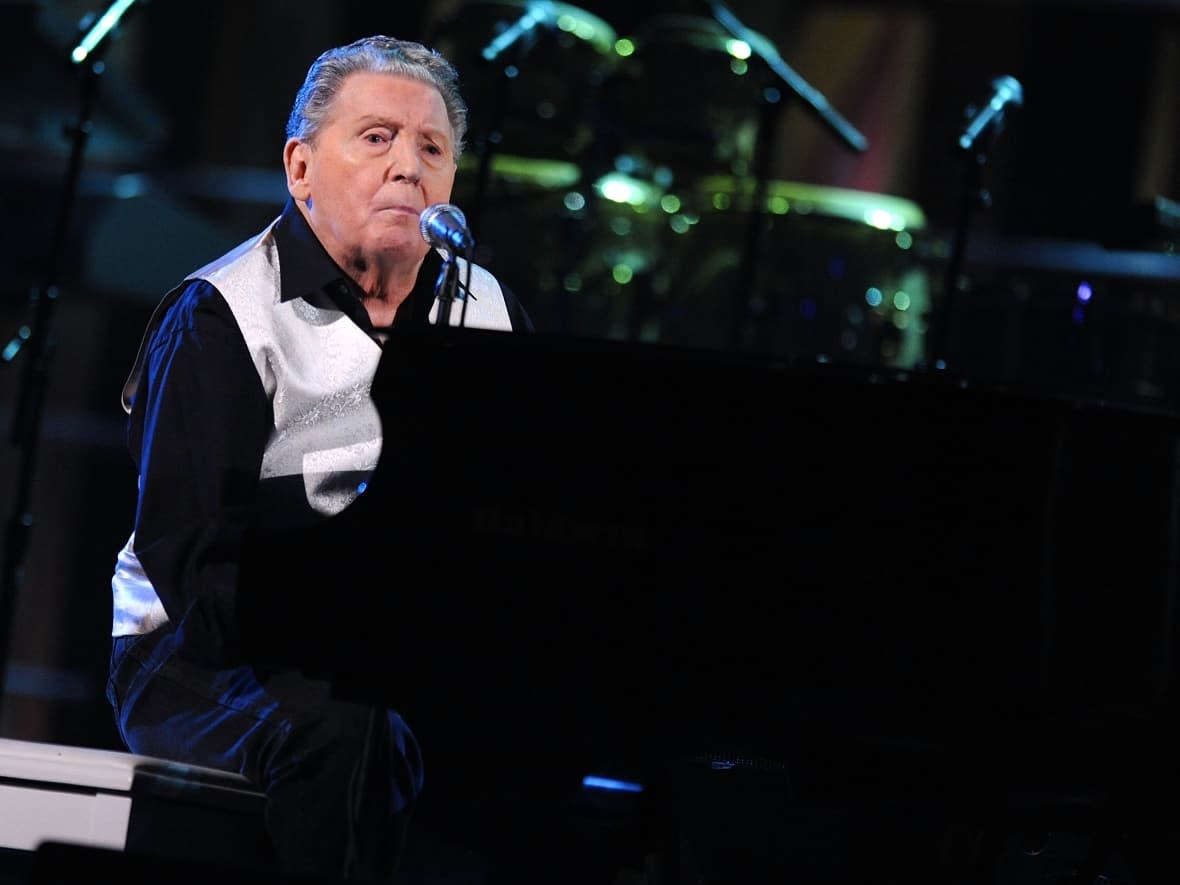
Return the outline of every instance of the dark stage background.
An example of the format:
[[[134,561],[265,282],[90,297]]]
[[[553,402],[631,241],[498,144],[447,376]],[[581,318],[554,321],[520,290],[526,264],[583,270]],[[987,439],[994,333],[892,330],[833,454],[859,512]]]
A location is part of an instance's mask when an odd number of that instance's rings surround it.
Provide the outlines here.
[[[518,291],[543,329],[557,334],[761,352],[898,370],[922,370],[936,356],[969,378],[1019,383],[1076,396],[1170,411],[1180,405],[1175,355],[1180,314],[1180,211],[1180,5],[1160,2],[733,3],[727,7],[840,115],[869,140],[857,153],[755,52],[744,68],[729,52],[706,3],[594,3],[560,8],[569,29],[543,28],[514,61],[519,75],[479,63],[478,50],[524,7],[493,3],[399,4],[326,0],[185,3],[159,0],[134,6],[105,56],[70,224],[56,262],[53,245],[72,146],[62,130],[78,121],[84,78],[67,60],[82,17],[103,7],[85,2],[0,2],[0,145],[4,203],[0,295],[3,343],[34,322],[33,295],[56,283],[42,419],[31,442],[6,438],[0,480],[6,521],[27,479],[32,522],[10,621],[11,640],[0,735],[116,748],[103,694],[110,609],[109,576],[133,516],[134,477],[124,447],[119,392],[152,306],[182,276],[251,234],[275,215],[286,197],[280,161],[286,115],[307,66],[322,49],[374,32],[447,46],[461,68],[473,114],[469,153],[454,200],[468,211],[482,258]],[[956,136],[1002,74],[1020,81],[1024,100],[981,145],[982,165],[955,147]],[[32,356],[26,345],[0,365],[0,410],[10,426]],[[991,201],[971,212],[962,238],[961,205],[980,185]],[[966,245],[960,285],[947,288],[956,242]],[[499,130],[483,188],[478,159]],[[752,212],[750,195],[761,182],[768,212]],[[496,116],[497,84],[506,85],[504,115]],[[629,36],[634,50],[620,56],[615,41]]]

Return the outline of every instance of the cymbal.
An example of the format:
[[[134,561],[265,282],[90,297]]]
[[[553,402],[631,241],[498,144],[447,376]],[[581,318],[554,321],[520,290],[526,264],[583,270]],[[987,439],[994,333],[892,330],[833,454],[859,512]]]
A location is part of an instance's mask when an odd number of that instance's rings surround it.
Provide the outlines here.
[[[515,185],[522,185],[543,190],[551,190],[572,186],[581,179],[581,168],[576,164],[564,161],[494,153],[490,161],[490,171],[492,178]],[[459,165],[460,172],[474,172],[479,168],[480,158],[471,152],[462,156]]]
[[[455,28],[463,24],[466,12],[495,15],[503,18],[506,27],[530,13],[538,20],[538,24],[555,28],[576,38],[603,55],[613,55],[617,35],[615,29],[600,17],[584,9],[570,4],[548,0],[467,0],[450,19]]]
[[[665,14],[654,16],[646,20],[631,38],[641,52],[645,45],[667,44],[729,54],[736,58],[748,58],[751,52],[739,45],[742,41],[738,40],[715,19],[707,16]],[[749,34],[757,44],[748,48],[763,52],[772,45],[767,37],[760,32],[749,30]]]
[[[506,154],[543,158],[580,156],[595,140],[593,112],[597,104],[596,94],[620,61],[614,49],[615,31],[607,22],[575,6],[548,0],[469,0],[442,19],[431,41],[462,73],[462,91],[470,109],[471,135],[488,134]]]
[[[594,182],[594,188],[599,195],[610,202],[629,206],[638,211],[646,211],[657,206],[664,191],[651,182],[622,172],[612,171],[601,176]]]
[[[926,227],[926,215],[918,205],[906,198],[874,192],[780,180],[765,181],[765,209],[777,214],[811,214],[860,222],[885,230],[920,230]],[[717,209],[733,208],[748,211],[755,184],[754,178],[723,175],[703,177],[694,187],[699,199]]]

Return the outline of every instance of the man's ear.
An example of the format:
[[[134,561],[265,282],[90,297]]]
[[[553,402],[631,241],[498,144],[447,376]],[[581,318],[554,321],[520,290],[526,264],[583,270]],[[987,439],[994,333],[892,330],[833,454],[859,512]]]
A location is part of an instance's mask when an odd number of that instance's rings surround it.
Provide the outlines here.
[[[293,198],[298,201],[306,201],[310,196],[310,183],[308,179],[309,155],[310,148],[303,140],[292,138],[285,143],[283,154],[283,163],[286,174],[288,191]]]

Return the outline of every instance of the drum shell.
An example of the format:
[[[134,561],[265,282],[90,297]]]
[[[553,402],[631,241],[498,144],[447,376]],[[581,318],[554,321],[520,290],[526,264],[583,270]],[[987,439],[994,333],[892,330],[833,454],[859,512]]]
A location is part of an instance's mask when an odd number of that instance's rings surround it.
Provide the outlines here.
[[[912,368],[925,358],[925,338],[933,284],[931,263],[925,254],[924,229],[882,227],[831,213],[803,202],[772,197],[760,213],[703,195],[683,206],[689,225],[680,224],[664,250],[668,297],[662,338],[690,346],[750,350],[858,364]]]
[[[670,170],[679,182],[710,174],[748,174],[763,109],[763,93],[767,73],[757,59],[742,58],[745,54],[715,20],[703,17],[665,15],[651,17],[630,38],[635,48],[621,62],[607,86],[607,102],[612,114],[615,152],[641,157],[644,162]]]
[[[475,235],[482,260],[521,295],[542,330],[588,337],[646,341],[697,348],[755,350],[879,366],[910,368],[922,361],[935,268],[926,253],[924,218],[916,206],[890,196],[770,181],[756,214],[748,181],[722,177],[681,191],[617,173],[592,181],[578,181],[544,189],[493,179]]]
[[[471,142],[491,139],[495,150],[518,156],[558,159],[577,158],[594,143],[600,90],[619,62],[614,50],[615,31],[607,22],[579,8],[557,3],[547,4],[562,14],[560,27],[552,23],[536,24],[491,62],[484,57],[484,50],[529,12],[530,3],[469,1],[436,24],[430,43],[455,64],[461,74],[461,89],[470,109],[469,130]]]

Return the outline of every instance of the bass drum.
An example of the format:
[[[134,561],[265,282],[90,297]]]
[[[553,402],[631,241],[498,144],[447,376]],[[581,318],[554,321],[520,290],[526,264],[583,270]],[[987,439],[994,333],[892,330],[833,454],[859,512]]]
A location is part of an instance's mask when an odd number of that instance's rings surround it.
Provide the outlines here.
[[[579,167],[503,156],[494,165],[492,196],[474,225],[477,258],[520,296],[541,331],[583,337],[642,341],[709,350],[744,350],[876,367],[915,368],[924,360],[936,240],[927,237],[925,213],[910,201],[889,195],[784,181],[770,181],[764,189],[760,212],[753,212],[753,182],[730,176],[707,177],[683,190],[660,184],[642,175],[611,172],[592,181],[579,178]],[[747,246],[757,225],[760,248],[752,254]],[[456,202],[463,206],[463,190],[456,189]]]
[[[476,260],[491,270],[520,297],[540,331],[581,337],[619,339],[643,337],[641,326],[650,297],[650,280],[661,258],[664,216],[661,206],[661,188],[643,178],[612,171],[595,179],[582,178],[577,165],[502,156],[492,159],[490,183],[474,221],[468,218],[476,243]],[[452,200],[466,210],[474,188],[472,176],[459,176]]]
[[[925,214],[911,201],[889,195],[783,181],[766,183],[760,212],[753,213],[754,183],[747,179],[721,176],[703,179],[685,193],[665,196],[665,204],[679,210],[668,215],[655,284],[659,309],[652,321],[662,342],[693,347],[746,350],[878,367],[915,368],[925,357],[925,337],[931,294],[931,268],[925,252]],[[753,240],[760,246],[754,251],[747,245]]]
[[[565,160],[579,157],[594,143],[600,87],[616,68],[615,31],[606,21],[578,7],[558,2],[526,2],[469,0],[434,24],[429,42],[455,64],[461,74],[461,88],[470,109],[469,140],[477,146],[480,140],[490,140],[495,151],[510,155]]]

